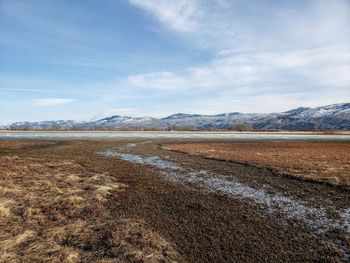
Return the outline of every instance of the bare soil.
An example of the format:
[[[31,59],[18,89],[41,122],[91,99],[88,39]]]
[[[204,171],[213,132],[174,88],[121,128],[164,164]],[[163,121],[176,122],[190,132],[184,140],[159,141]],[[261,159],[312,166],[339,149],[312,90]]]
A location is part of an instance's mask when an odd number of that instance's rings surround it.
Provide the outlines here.
[[[305,179],[326,182],[336,185],[350,187],[350,143],[312,142],[236,142],[234,143],[209,143],[173,144],[165,146],[169,149],[191,154],[199,155],[204,157],[237,162],[271,168],[279,172]]]
[[[349,190],[329,185],[296,180],[264,168],[239,163],[208,159],[163,149],[162,145],[189,143],[195,142],[181,140],[145,141],[135,140],[56,140],[55,144],[11,149],[4,151],[1,145],[9,145],[0,139],[0,262],[289,262],[346,262],[350,253],[350,238],[344,222],[338,218],[349,209],[350,199]],[[265,191],[266,195],[293,199],[296,203],[325,213],[325,222],[309,217],[304,221],[291,216],[287,211],[256,203],[254,199],[231,195],[218,191],[205,191],[195,183],[181,183],[165,179],[175,171],[158,169],[151,164],[133,163],[117,157],[108,157],[96,154],[111,149],[132,155],[161,158],[182,167],[180,176],[199,170],[205,170],[208,174],[224,176],[228,181],[236,182],[252,191]],[[341,224],[327,228],[333,220]],[[202,143],[219,143],[219,141],[203,141]]]

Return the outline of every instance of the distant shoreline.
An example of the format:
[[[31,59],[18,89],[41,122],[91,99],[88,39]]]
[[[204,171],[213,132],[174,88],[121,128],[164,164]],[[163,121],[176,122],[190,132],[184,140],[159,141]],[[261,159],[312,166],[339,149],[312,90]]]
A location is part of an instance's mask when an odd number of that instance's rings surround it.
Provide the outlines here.
[[[19,130],[0,130],[0,133],[118,133],[142,133],[147,134],[151,133],[152,134],[156,133],[165,134],[289,134],[294,135],[292,134],[299,135],[297,134],[304,135],[350,135],[350,131],[137,131],[139,130],[131,131],[89,131],[83,130],[79,131],[73,130],[75,131],[68,131],[70,130],[65,131],[57,130],[59,131],[49,130],[25,130],[27,131]]]

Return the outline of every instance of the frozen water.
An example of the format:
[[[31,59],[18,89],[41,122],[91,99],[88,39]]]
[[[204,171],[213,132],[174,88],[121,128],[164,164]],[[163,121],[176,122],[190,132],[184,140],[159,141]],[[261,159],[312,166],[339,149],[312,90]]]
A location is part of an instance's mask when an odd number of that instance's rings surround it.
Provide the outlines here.
[[[164,138],[203,139],[265,139],[288,140],[306,140],[310,139],[317,140],[350,140],[350,135],[340,135],[294,134],[286,134],[242,133],[194,133],[196,132],[188,133],[166,132],[149,132],[151,133],[143,132],[23,132],[8,132],[4,133],[0,133],[0,138],[137,138],[160,139]]]
[[[207,191],[224,193],[237,198],[245,198],[253,201],[257,204],[267,206],[270,212],[280,212],[285,213],[288,218],[300,220],[321,232],[325,232],[334,228],[342,228],[350,234],[350,208],[340,212],[340,216],[338,219],[332,218],[328,218],[326,208],[314,208],[302,202],[280,194],[270,194],[262,189],[256,189],[236,181],[226,179],[219,175],[211,174],[204,170],[187,172],[178,165],[172,162],[163,160],[156,156],[144,157],[146,156],[122,153],[110,150],[98,154],[100,154],[111,157],[118,157],[124,160],[136,163],[151,165],[163,170],[164,177],[168,180],[183,183],[197,183]]]
[[[146,164],[154,166],[160,169],[164,169],[179,170],[181,169],[178,165],[172,162],[167,161],[163,160],[156,156],[149,156],[149,157],[138,155],[123,153],[111,150],[107,150],[107,151],[97,153],[108,157],[118,157],[124,160],[140,164]]]
[[[203,190],[211,192],[218,192],[226,194],[235,198],[241,198],[248,199],[259,205],[266,206],[270,214],[279,213],[284,213],[288,219],[296,219],[306,224],[320,234],[324,234],[333,229],[341,229],[350,234],[350,208],[342,210],[338,210],[339,214],[339,218],[330,218],[327,214],[327,207],[313,207],[303,202],[284,195],[280,193],[268,193],[262,189],[256,189],[237,181],[227,179],[222,175],[212,174],[205,170],[195,170],[189,171],[172,162],[163,160],[156,156],[147,157],[139,155],[120,153],[116,151],[109,150],[98,154],[100,154],[111,157],[115,156],[128,161],[141,164],[148,164],[161,169],[165,179],[173,182],[185,184],[188,183],[195,183]],[[343,254],[346,261],[350,257],[343,246],[338,244],[332,244],[337,246]]]

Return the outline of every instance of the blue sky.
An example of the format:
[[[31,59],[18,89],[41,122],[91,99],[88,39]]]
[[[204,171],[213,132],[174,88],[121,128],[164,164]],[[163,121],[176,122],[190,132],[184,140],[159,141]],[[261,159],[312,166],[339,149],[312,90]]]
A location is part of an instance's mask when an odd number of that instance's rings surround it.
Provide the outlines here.
[[[211,114],[236,111],[247,112],[269,112],[282,111],[301,106],[315,106],[350,101],[350,0],[291,0],[287,1],[273,0],[178,0],[174,1],[164,0],[74,0],[0,0],[0,123],[5,124],[16,121],[62,119],[86,120],[113,115],[143,116],[148,115],[160,117],[179,112]]]

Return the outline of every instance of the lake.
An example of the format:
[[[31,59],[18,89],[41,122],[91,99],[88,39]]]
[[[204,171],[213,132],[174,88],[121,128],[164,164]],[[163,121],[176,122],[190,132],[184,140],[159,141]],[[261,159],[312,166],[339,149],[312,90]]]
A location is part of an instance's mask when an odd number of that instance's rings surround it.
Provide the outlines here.
[[[346,135],[345,134],[337,135],[315,134],[310,134],[266,133],[215,133],[193,132],[189,133],[169,132],[2,132],[0,135],[0,139],[33,139],[37,138],[48,139],[79,139],[86,138],[90,139],[107,138],[136,138],[159,139],[167,138],[172,139],[180,138],[181,139],[266,139],[289,140],[350,140],[350,134]]]

